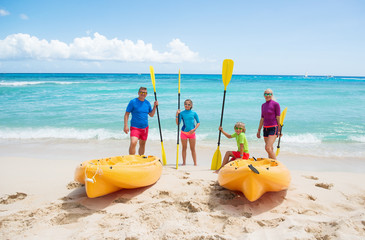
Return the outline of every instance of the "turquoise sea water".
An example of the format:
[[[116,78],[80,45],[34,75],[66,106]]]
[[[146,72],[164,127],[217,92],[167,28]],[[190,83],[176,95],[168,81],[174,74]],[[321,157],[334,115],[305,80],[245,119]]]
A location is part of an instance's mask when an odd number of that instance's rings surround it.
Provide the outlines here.
[[[148,88],[148,101],[153,102],[154,96],[149,74],[0,74],[0,140],[5,141],[15,139],[21,140],[38,139],[98,140],[129,139],[123,131],[123,116],[129,100],[136,97],[140,85]],[[346,156],[365,157],[365,77],[285,76],[253,75],[234,75],[228,86],[224,114],[223,126],[226,131],[233,132],[233,126],[238,120],[246,123],[248,142],[253,145],[264,140],[256,138],[261,106],[264,101],[263,93],[266,88],[271,88],[282,109],[288,107],[283,132],[282,145],[286,145],[285,150],[297,154],[306,154],[310,151],[328,156]],[[198,113],[201,123],[198,133],[198,144],[212,145],[212,150],[216,148],[224,88],[220,75],[194,75],[182,74],[181,79],[181,102],[189,97],[194,103],[194,110]],[[164,141],[176,141],[175,114],[177,107],[178,74],[156,74],[156,86],[163,137]],[[157,116],[149,119],[150,127],[149,141],[159,141]]]

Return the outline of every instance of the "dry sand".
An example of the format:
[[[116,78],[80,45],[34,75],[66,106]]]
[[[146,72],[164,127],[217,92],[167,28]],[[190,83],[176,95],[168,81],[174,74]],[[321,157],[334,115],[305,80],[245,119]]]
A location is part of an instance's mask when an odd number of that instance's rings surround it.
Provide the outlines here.
[[[131,190],[124,190],[94,199],[87,198],[84,187],[73,181],[73,173],[77,164],[85,159],[78,159],[80,155],[72,159],[52,158],[46,143],[42,148],[47,159],[38,157],[39,153],[33,148],[33,154],[27,157],[21,156],[27,151],[24,147],[18,146],[22,153],[15,156],[16,148],[7,150],[9,157],[1,147],[0,163],[3,169],[0,175],[0,239],[365,239],[365,174],[348,172],[324,172],[291,170],[292,180],[289,190],[273,193],[266,193],[258,200],[251,203],[240,193],[227,190],[218,185],[216,175],[206,167],[180,166],[177,171],[172,164],[164,165],[162,176],[156,184],[143,188]],[[200,159],[205,157],[199,154]]]

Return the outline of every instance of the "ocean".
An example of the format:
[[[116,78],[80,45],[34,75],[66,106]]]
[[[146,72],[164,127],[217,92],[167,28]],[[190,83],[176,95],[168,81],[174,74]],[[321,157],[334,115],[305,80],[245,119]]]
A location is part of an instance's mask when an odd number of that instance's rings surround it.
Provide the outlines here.
[[[248,143],[255,149],[263,144],[263,139],[257,139],[256,134],[260,118],[261,105],[264,101],[263,92],[268,88],[273,90],[275,98],[281,104],[281,109],[288,108],[284,124],[281,142],[281,152],[305,156],[309,155],[333,158],[365,158],[365,77],[323,76],[307,76],[233,75],[227,89],[223,122],[224,131],[233,132],[233,126],[239,120],[246,124]],[[149,74],[0,74],[0,142],[15,141],[44,140],[51,139],[73,141],[116,141],[125,140],[129,138],[123,131],[123,118],[128,102],[136,97],[140,85],[148,88],[147,101],[154,102],[153,88]],[[197,131],[197,143],[212,148],[213,154],[217,146],[218,135],[224,88],[221,75],[181,74],[181,109],[186,98],[192,99],[194,105],[193,109],[198,113],[201,123]],[[156,74],[156,87],[163,138],[164,142],[176,142],[177,127],[175,121],[175,113],[177,108],[178,74]],[[149,141],[160,141],[156,112],[155,117],[149,119],[150,128]],[[235,143],[227,139],[222,135],[221,144],[235,148]]]

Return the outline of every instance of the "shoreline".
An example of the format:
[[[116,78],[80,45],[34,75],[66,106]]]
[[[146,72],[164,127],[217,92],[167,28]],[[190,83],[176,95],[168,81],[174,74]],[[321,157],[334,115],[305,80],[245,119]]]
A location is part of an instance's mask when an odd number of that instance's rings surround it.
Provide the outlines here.
[[[86,140],[64,139],[31,139],[27,140],[9,139],[11,140],[0,139],[0,157],[15,157],[44,159],[73,160],[77,163],[93,159],[124,155],[128,155],[129,139],[117,140],[104,140],[90,139]],[[322,171],[320,172],[347,172],[362,173],[365,168],[365,156],[362,156],[362,152],[336,156],[336,154],[328,156],[324,155],[320,156],[311,153],[311,146],[303,146],[304,151],[294,152],[291,145],[286,143],[281,143],[281,150],[277,159],[285,164],[289,170]],[[197,142],[196,150],[198,166],[204,167],[210,169],[211,160],[217,148],[217,142],[209,141],[211,142]],[[168,164],[176,165],[176,153],[177,147],[176,140],[164,141],[164,147]],[[249,145],[250,157],[267,157],[267,153],[264,149],[264,140]],[[145,154],[161,157],[161,144],[159,140],[148,140]],[[227,141],[221,141],[220,150],[223,158],[226,151],[231,150],[236,147],[233,141]],[[187,165],[193,165],[190,149],[188,146],[187,155]],[[182,147],[180,141],[179,152],[179,165],[182,164],[182,157],[181,153]],[[341,152],[341,144],[331,146]],[[138,144],[136,150],[138,153]],[[274,147],[276,151],[276,143]]]
[[[198,167],[194,167],[190,156],[188,156],[187,165],[175,170],[176,144],[166,143],[168,165],[164,166],[161,178],[155,184],[143,188],[128,190],[124,189],[108,195],[93,199],[87,198],[84,187],[73,181],[73,175],[77,165],[85,160],[114,155],[125,155],[125,150],[116,149],[119,144],[91,142],[78,143],[61,141],[39,142],[28,141],[26,145],[15,141],[6,145],[0,145],[0,164],[4,167],[0,179],[0,239],[47,239],[51,238],[64,239],[261,239],[363,239],[365,235],[365,185],[365,173],[344,171],[321,171],[312,165],[322,159],[288,159],[283,149],[278,160],[283,162],[291,171],[292,180],[288,190],[279,192],[265,194],[255,202],[249,202],[242,193],[230,191],[219,186],[217,182],[217,175],[199,161],[210,163],[212,148],[198,147]],[[149,151],[159,153],[161,149],[160,142],[148,144]],[[343,159],[347,164],[354,165],[355,161]],[[307,164],[311,170],[305,170]]]

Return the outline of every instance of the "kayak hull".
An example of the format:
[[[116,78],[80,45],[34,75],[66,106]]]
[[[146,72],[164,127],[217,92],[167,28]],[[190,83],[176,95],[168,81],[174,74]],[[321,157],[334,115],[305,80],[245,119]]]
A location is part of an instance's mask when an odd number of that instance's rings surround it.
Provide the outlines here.
[[[248,200],[252,202],[258,200],[265,192],[275,192],[284,190],[288,188],[291,180],[290,172],[281,162],[267,158],[258,158],[256,162],[253,158],[246,160],[241,159],[233,161],[225,165],[219,172],[218,177],[218,181],[221,186],[230,190],[239,191],[243,193]]]
[[[162,165],[160,159],[154,156],[126,155],[128,156],[121,156],[99,159],[85,161],[76,168],[74,179],[79,182],[85,185],[86,193],[89,198],[93,198],[101,196],[123,189],[133,189],[148,186],[154,184],[160,177],[162,173]]]

